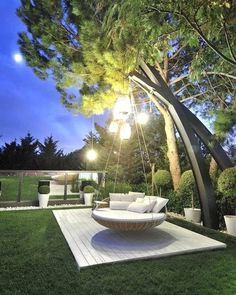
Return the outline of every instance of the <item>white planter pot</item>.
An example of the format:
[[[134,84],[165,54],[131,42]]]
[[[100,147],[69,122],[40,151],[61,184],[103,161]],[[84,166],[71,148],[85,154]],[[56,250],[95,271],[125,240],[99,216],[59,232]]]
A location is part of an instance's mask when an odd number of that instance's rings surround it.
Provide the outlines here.
[[[84,201],[86,206],[92,206],[93,195],[95,194],[92,193],[84,193]]]
[[[184,211],[186,220],[196,223],[200,223],[201,221],[201,209],[193,208],[195,209],[191,208],[184,208]]]
[[[38,193],[39,207],[44,208],[46,208],[48,204],[49,196],[49,194],[42,194]]]
[[[227,233],[231,235],[236,236],[236,215],[225,215],[224,218],[226,224],[227,232]]]

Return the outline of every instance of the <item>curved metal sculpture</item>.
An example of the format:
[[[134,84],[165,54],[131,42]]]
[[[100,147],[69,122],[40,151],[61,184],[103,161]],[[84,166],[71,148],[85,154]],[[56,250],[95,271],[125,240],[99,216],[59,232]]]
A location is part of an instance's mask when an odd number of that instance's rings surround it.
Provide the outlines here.
[[[201,151],[199,139],[205,144],[221,169],[223,170],[233,165],[220,144],[215,141],[213,136],[209,130],[202,124],[200,120],[180,102],[176,98],[169,87],[155,68],[142,62],[140,67],[142,74],[135,72],[131,77],[133,80],[155,96],[166,108],[169,112],[176,126],[183,141],[195,177],[203,215],[203,222],[204,226],[215,229],[219,227],[215,195],[207,168]]]

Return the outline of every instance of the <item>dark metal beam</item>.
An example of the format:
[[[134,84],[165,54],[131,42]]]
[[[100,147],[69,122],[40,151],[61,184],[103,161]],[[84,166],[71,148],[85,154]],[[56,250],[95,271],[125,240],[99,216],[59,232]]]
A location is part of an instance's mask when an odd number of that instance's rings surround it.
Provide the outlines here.
[[[177,128],[185,146],[192,168],[197,185],[203,216],[203,221],[205,226],[216,229],[218,228],[218,220],[216,202],[214,192],[209,174],[202,154],[198,137],[207,145],[210,151],[216,159],[222,169],[231,166],[231,162],[230,161],[219,144],[212,146],[210,140],[212,136],[205,126],[185,107],[178,101],[159,73],[156,69],[143,63],[140,67],[144,75],[136,72],[131,78],[151,93],[161,102],[166,106]]]

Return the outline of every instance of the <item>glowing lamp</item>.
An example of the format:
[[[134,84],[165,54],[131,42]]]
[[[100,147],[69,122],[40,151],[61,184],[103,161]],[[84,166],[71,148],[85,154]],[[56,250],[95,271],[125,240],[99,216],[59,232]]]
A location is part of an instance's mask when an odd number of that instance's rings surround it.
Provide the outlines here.
[[[148,114],[143,112],[139,113],[138,113],[136,118],[138,123],[142,125],[146,124],[148,122],[149,118]]]
[[[95,150],[91,149],[92,150],[88,150],[86,156],[89,161],[94,161],[97,157],[97,152]]]
[[[114,118],[119,120],[120,119],[125,119],[127,115],[129,115],[131,112],[131,105],[130,100],[128,96],[119,96],[114,106],[113,112]]]
[[[131,128],[129,124],[128,123],[124,123],[121,125],[120,132],[120,139],[124,140],[128,140],[131,136]]]
[[[112,133],[117,133],[119,126],[117,122],[116,121],[112,121],[109,127],[109,131]]]

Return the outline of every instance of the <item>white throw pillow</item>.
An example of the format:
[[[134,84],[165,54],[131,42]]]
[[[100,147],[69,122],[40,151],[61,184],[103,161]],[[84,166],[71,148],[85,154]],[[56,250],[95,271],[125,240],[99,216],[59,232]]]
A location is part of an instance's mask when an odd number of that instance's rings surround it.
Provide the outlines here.
[[[139,213],[143,213],[147,212],[147,211],[149,208],[149,204],[141,203],[133,202],[128,206],[127,210],[130,211]]]
[[[128,194],[132,196],[133,196],[133,201],[134,201],[138,198],[144,198],[145,194],[146,193],[138,192],[132,192],[130,190]]]
[[[166,205],[169,200],[164,198],[158,197],[156,197],[156,203],[153,209],[152,208],[152,212],[157,213],[159,213],[161,209],[165,206],[166,206]]]
[[[109,193],[110,201],[122,201],[122,198],[124,198],[125,194],[121,193]]]
[[[131,203],[132,202],[122,201],[110,201],[110,205],[109,205],[111,210],[127,210],[127,209]]]
[[[156,204],[157,197],[153,196],[145,196],[144,199],[144,203],[149,205],[148,211],[146,212],[151,212]]]
[[[133,195],[125,194],[124,194],[121,199],[121,201],[133,202],[134,200],[134,199]]]
[[[134,201],[138,203],[143,203],[144,202],[144,198],[141,198],[139,197]]]

